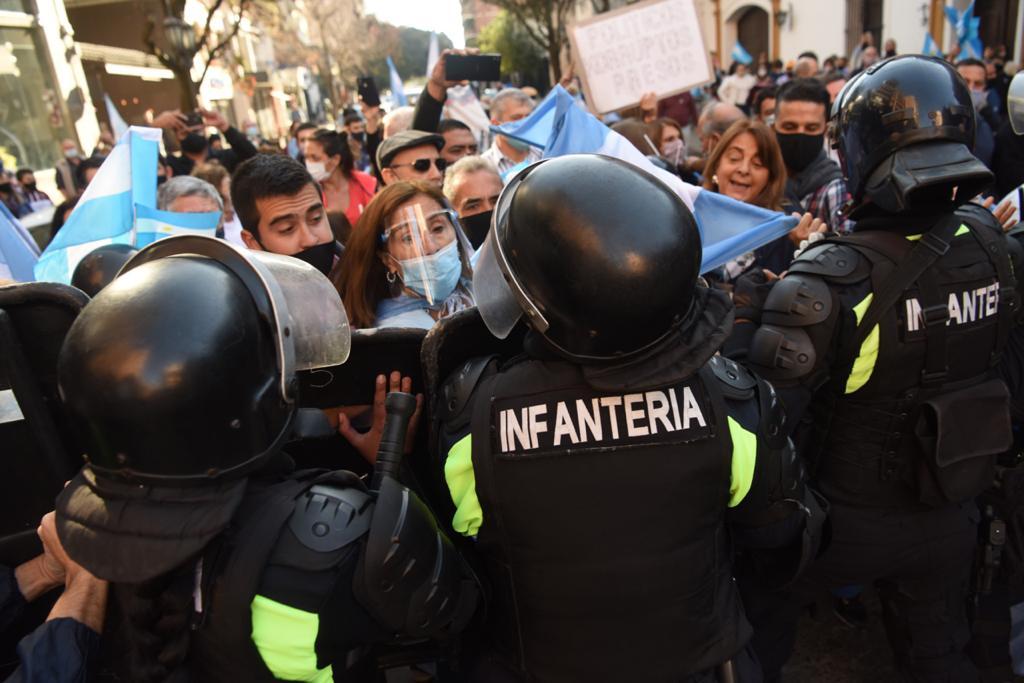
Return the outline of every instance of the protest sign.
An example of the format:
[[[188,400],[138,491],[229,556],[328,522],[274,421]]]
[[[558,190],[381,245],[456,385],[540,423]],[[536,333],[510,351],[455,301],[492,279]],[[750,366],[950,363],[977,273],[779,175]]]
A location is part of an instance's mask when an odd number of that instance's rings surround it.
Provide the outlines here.
[[[596,16],[572,26],[569,31],[575,70],[581,75],[587,100],[595,112],[604,113],[637,105],[643,93],[652,91],[663,97],[685,91],[713,80],[713,71],[702,35],[694,0],[648,0]]]

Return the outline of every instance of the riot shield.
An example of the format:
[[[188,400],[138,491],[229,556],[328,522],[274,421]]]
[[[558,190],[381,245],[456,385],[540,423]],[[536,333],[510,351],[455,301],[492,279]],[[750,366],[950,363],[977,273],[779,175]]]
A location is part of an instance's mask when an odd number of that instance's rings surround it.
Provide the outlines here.
[[[396,370],[413,379],[413,394],[424,392],[423,373],[420,366],[420,349],[426,332],[422,329],[392,328],[372,328],[352,331],[350,356],[343,365],[296,372],[299,386],[300,424],[309,417],[310,408],[323,412],[325,421],[333,422],[327,415],[339,411],[342,407],[373,406],[375,379],[380,374],[386,375]],[[347,469],[360,474],[368,474],[371,468],[351,445],[331,427],[325,427],[317,437],[316,430],[310,430],[285,448],[300,467],[325,467],[331,469]],[[422,422],[417,437],[420,444],[426,444],[426,429]],[[361,421],[368,427],[369,411],[365,411]],[[354,418],[354,423],[359,429],[360,419]]]
[[[55,497],[82,464],[80,448],[76,447],[57,390],[57,358],[68,329],[89,298],[76,288],[54,283],[27,283],[0,287],[0,442],[4,454],[0,461],[0,562],[12,567],[41,551],[35,531],[41,517],[53,508]]]

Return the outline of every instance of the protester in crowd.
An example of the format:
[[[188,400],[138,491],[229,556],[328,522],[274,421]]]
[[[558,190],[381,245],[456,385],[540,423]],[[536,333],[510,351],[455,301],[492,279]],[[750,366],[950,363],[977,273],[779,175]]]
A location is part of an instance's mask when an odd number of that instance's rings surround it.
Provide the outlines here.
[[[724,78],[718,90],[719,101],[743,108],[746,104],[751,90],[756,83],[756,77],[749,73],[747,65],[735,61],[731,74]]]
[[[38,189],[33,169],[28,168],[19,168],[15,174],[15,178],[21,190],[24,200],[30,207],[33,212],[52,205],[53,203],[49,196],[45,193]]]
[[[386,114],[383,118],[383,139],[386,139],[404,131],[411,129],[415,109],[410,106],[403,106],[395,109]]]
[[[66,139],[61,142],[62,158],[55,165],[55,181],[58,189],[67,200],[77,196],[83,188],[79,186],[76,171],[82,157],[76,142],[70,139]]]
[[[785,206],[786,170],[778,144],[770,127],[758,121],[742,120],[733,124],[724,134],[708,160],[705,169],[704,187],[740,201],[774,211],[791,210],[801,218],[800,223],[788,234],[725,265],[724,281],[731,282],[754,265],[780,275],[788,268],[801,241],[807,239],[810,233],[823,230],[823,223],[806,212],[800,217],[799,207]]]
[[[195,166],[208,160],[215,160],[221,163],[229,172],[233,172],[239,163],[257,154],[257,149],[248,139],[245,134],[231,126],[223,115],[214,111],[200,109],[196,111],[202,118],[202,124],[190,126],[186,116],[178,110],[166,111],[154,118],[152,125],[169,131],[174,134],[181,148],[182,156],[171,156],[167,159],[176,176],[189,175]],[[213,127],[218,129],[232,148],[211,151],[208,138],[203,134],[207,127]]]
[[[349,147],[353,156],[355,169],[367,173],[371,166],[370,157],[367,151],[366,144],[367,136],[365,119],[357,112],[351,109],[343,118],[343,128],[347,136]]]
[[[29,205],[22,199],[15,187],[11,174],[5,171],[0,171],[0,200],[15,217],[21,217],[31,212]]]
[[[752,117],[764,123],[770,124],[770,120],[774,117],[775,112],[777,88],[773,87],[767,87],[758,91],[753,101],[751,113]]]
[[[191,175],[204,181],[216,189],[222,201],[223,210],[221,225],[224,239],[240,246],[246,246],[241,237],[242,227],[233,206],[230,195],[231,181],[230,175],[223,166],[215,162],[208,162],[195,167]]]
[[[353,327],[415,327],[429,329],[439,319],[473,305],[471,290],[470,248],[439,188],[428,181],[390,183],[374,198],[355,227],[342,260],[332,276]]]
[[[695,124],[699,116],[696,104],[690,92],[684,92],[659,100],[657,106],[657,118],[667,117],[673,119],[678,125],[682,132]]]
[[[158,155],[157,162],[157,186],[161,185],[175,175],[167,160],[163,155]]]
[[[627,118],[613,124],[611,129],[625,138],[644,155],[659,155],[660,151],[656,142],[660,129],[656,124],[647,123],[635,118]]]
[[[475,136],[468,125],[456,119],[442,119],[437,126],[437,132],[445,139],[445,144],[441,151],[441,155],[450,166],[465,157],[477,155],[479,151],[479,145]]]
[[[56,207],[51,222],[50,235],[51,242],[53,239],[69,218],[80,197],[76,196],[63,202]]]
[[[80,161],[75,170],[76,181],[80,192],[84,192],[96,174],[103,163],[103,159],[98,157],[90,157]]]
[[[445,143],[444,139],[441,135],[414,130],[407,130],[386,138],[377,149],[377,163],[385,186],[400,181],[422,180],[433,183],[440,188],[447,163],[439,154]]]
[[[798,58],[793,69],[793,78],[812,78],[817,76],[819,72],[818,63],[814,57],[808,56],[803,56]]]
[[[445,177],[444,192],[449,202],[457,213],[461,224],[473,248],[479,248],[483,242],[490,227],[492,213],[503,186],[502,180],[495,167],[488,161],[476,155],[462,158],[448,169]]]
[[[410,128],[422,131],[442,133],[439,127],[447,97],[448,88],[458,85],[459,81],[450,81],[445,78],[447,59],[448,55],[459,55],[474,54],[479,51],[475,49],[458,50],[452,49],[444,49],[439,55],[428,77],[427,83],[417,101],[412,121]]]
[[[847,233],[853,226],[842,214],[842,208],[849,198],[839,166],[827,156],[824,145],[829,99],[828,91],[816,79],[796,79],[779,88],[777,98],[774,129],[787,171],[786,195],[789,200],[822,221],[834,232]]]
[[[863,49],[860,55],[860,66],[851,75],[851,77],[867,69],[879,61],[879,53],[877,47],[870,45]]]
[[[157,208],[161,210],[179,213],[211,213],[215,212],[219,214],[218,223],[216,229],[216,236],[224,237],[224,203],[216,186],[195,176],[176,176],[159,187],[157,195]]]
[[[846,77],[842,74],[838,72],[833,72],[824,77],[823,82],[830,99],[830,104],[834,102],[838,94],[846,83],[847,81]]]
[[[890,58],[898,55],[896,41],[892,38],[888,38],[884,43],[883,54],[883,58]]]
[[[702,158],[688,159],[685,171],[699,171],[704,168],[704,163],[707,157],[718,143],[723,133],[735,122],[745,118],[743,112],[736,106],[712,100],[704,108],[698,122],[698,133],[702,150]]]
[[[55,683],[92,681],[95,676],[106,612],[109,588],[108,582],[97,578],[68,557],[57,534],[54,513],[50,512],[42,518],[37,533],[43,548],[43,553],[11,570],[0,566],[0,633],[19,617],[27,604],[58,587],[64,587],[45,622],[20,641],[18,649],[20,667],[6,680],[10,683],[51,681]]]
[[[973,152],[982,162],[991,168],[995,149],[995,132],[1000,126],[1000,121],[994,110],[990,107],[988,101],[986,67],[985,63],[972,57],[957,61],[956,70],[966,83],[970,91],[972,101],[976,114],[975,142]]]
[[[231,197],[234,209],[242,226],[242,239],[249,249],[266,251],[295,257],[312,265],[326,275],[334,265],[339,252],[328,222],[319,187],[304,166],[286,155],[259,155],[242,163],[232,176]]]
[[[480,155],[491,162],[503,176],[513,168],[522,164],[528,164],[540,159],[543,153],[537,148],[503,135],[496,135],[489,149]],[[492,125],[499,125],[523,119],[533,111],[534,103],[530,97],[517,88],[507,88],[500,91],[492,101],[490,111]]]
[[[288,154],[297,160],[301,163],[303,162],[303,152],[305,144],[318,128],[315,124],[308,122],[293,122],[291,134],[287,148]]]
[[[209,135],[208,139],[209,149],[212,151],[222,151],[224,148],[223,143],[223,139],[219,133],[214,133]]]
[[[686,150],[682,127],[675,119],[668,117],[661,117],[652,122],[657,128],[656,139],[660,155],[667,160],[677,166],[685,162]]]
[[[355,223],[376,192],[377,184],[373,177],[356,170],[346,134],[320,129],[305,146],[305,164],[307,169],[323,190],[327,211],[342,211],[351,223]]]
[[[995,139],[995,152],[993,156],[992,169],[996,177],[996,191],[1000,198],[1019,187],[1024,186],[1024,136],[1017,136],[1012,129],[1009,121],[1005,121],[1002,125]]]
[[[854,50],[850,57],[850,67],[852,71],[851,75],[862,69],[862,59],[864,51],[869,47],[874,47],[874,35],[869,31],[864,31],[861,36],[861,40]]]

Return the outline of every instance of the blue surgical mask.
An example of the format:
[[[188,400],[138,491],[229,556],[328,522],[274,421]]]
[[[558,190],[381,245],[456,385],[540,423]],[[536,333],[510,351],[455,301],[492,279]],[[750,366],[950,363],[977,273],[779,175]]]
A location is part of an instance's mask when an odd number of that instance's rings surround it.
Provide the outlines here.
[[[450,244],[431,255],[397,261],[402,267],[402,281],[408,289],[436,303],[446,300],[452,293],[458,284],[462,270],[457,238]]]

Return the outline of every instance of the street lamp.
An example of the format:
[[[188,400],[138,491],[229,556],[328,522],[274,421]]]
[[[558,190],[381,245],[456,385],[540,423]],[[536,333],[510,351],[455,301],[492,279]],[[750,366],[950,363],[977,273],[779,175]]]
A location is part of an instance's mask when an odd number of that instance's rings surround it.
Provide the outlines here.
[[[164,35],[174,55],[175,59],[183,69],[190,69],[197,50],[195,33],[192,27],[178,17],[172,16],[164,19],[163,26]]]

